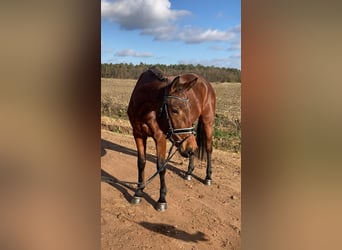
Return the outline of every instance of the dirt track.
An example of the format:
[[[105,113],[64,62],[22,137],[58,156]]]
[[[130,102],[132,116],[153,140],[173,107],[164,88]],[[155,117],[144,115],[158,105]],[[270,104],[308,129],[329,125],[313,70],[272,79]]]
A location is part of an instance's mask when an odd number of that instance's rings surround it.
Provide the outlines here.
[[[164,212],[156,212],[154,206],[159,197],[159,176],[144,189],[145,195],[141,205],[131,205],[130,200],[134,192],[134,186],[119,184],[114,180],[137,181],[136,150],[133,136],[125,135],[102,130],[101,174],[102,178],[101,189],[101,237],[102,249],[223,249],[240,249],[240,222],[241,210],[240,201],[241,165],[240,154],[229,152],[214,150],[212,162],[213,172],[213,185],[205,186],[202,182],[205,176],[205,162],[195,161],[194,178],[190,181],[183,180],[182,176],[187,169],[187,160],[176,154],[167,167],[166,180],[168,191],[167,197],[168,209]],[[153,141],[148,139],[148,160],[146,166],[146,177],[151,176],[156,171],[155,160],[155,149]]]

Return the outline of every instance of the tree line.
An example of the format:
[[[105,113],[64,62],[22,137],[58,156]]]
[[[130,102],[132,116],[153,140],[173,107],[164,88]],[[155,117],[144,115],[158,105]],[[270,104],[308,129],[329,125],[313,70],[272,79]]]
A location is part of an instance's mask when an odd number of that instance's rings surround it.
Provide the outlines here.
[[[136,65],[132,64],[123,63],[115,64],[109,63],[101,64],[101,78],[110,78],[133,79],[138,79],[141,73],[153,66],[157,67],[160,70],[167,75],[177,75],[183,73],[196,73],[201,75],[211,82],[241,82],[241,70],[234,68],[228,68],[209,66],[186,64],[179,64],[169,65],[157,64],[153,65],[141,63]]]

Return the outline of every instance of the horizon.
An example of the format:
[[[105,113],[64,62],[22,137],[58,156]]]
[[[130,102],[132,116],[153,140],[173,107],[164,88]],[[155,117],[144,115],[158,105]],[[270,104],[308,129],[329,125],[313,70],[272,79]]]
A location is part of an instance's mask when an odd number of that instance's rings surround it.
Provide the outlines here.
[[[116,63],[109,62],[103,63],[105,62],[101,62],[101,66],[103,64],[110,64],[114,65],[121,64],[137,66],[141,65],[150,66],[157,66],[159,65],[168,67],[173,66],[183,65],[187,66],[192,65],[190,66],[196,67],[200,66],[205,68],[208,67],[220,68],[224,69],[228,69],[239,70],[241,73],[241,69],[232,67],[218,66],[213,65],[191,64],[192,63],[184,64],[182,63],[170,64],[156,63],[152,64],[142,63],[144,62],[135,63],[129,62],[131,63],[123,62],[114,62]]]

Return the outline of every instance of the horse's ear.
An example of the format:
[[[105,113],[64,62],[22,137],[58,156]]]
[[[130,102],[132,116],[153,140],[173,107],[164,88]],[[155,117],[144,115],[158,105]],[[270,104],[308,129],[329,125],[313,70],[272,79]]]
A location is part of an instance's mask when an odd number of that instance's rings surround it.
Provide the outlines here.
[[[195,77],[194,79],[185,83],[184,84],[184,90],[186,90],[186,91],[193,87],[197,82],[197,79],[199,78]]]
[[[181,87],[182,89],[182,87],[179,81],[180,77],[181,76],[177,76],[171,83],[170,92],[170,94],[176,92],[180,90]]]
[[[190,89],[192,87],[197,83],[197,77],[187,82],[181,84],[179,80],[180,80],[180,76],[178,76],[172,81],[171,85],[170,92],[171,93],[182,91],[186,91]]]

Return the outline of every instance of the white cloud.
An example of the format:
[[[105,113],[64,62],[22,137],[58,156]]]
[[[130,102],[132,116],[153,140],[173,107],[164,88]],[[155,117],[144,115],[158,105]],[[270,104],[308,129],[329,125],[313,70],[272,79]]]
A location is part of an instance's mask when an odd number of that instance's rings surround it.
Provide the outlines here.
[[[141,34],[146,35],[150,35],[154,36],[154,39],[159,40],[179,40],[184,42],[188,44],[195,44],[213,41],[217,42],[218,41],[229,41],[234,43],[232,47],[235,50],[241,48],[240,43],[240,34],[241,32],[240,25],[231,28],[225,31],[214,29],[202,29],[197,27],[187,26],[180,30],[173,26],[155,28],[151,29],[147,29],[141,32]]]
[[[239,25],[233,27],[227,30],[209,29],[204,29],[196,27],[187,26],[181,27],[177,27],[176,21],[180,18],[191,14],[191,12],[186,10],[175,10],[171,8],[171,2],[168,0],[101,0],[101,12],[102,18],[117,23],[122,29],[131,30],[141,30],[141,35],[147,35],[151,36],[156,40],[179,40],[189,44],[201,43],[211,41],[232,41],[241,34],[241,26]]]
[[[208,48],[211,50],[218,51],[222,51],[226,50],[226,47],[218,45],[213,45]]]
[[[208,29],[204,30],[199,28],[193,27],[186,27],[178,34],[178,38],[183,41],[187,43],[200,43],[210,41],[231,41],[239,37],[241,32],[241,26],[237,25],[225,31],[221,31],[216,29]]]
[[[178,34],[178,38],[183,41],[187,43],[200,43],[210,41],[226,41],[230,40],[234,37],[234,33],[228,30],[226,31],[220,31],[216,29],[210,29],[204,30],[197,28],[188,27]]]
[[[161,26],[161,27],[146,29],[141,32],[142,35],[149,35],[153,36],[155,40],[175,40],[175,39],[177,32],[177,28],[174,26]]]
[[[171,10],[171,4],[169,0],[101,0],[101,13],[102,17],[108,20],[115,22],[119,24],[121,28],[129,30],[138,29],[151,29],[166,26],[170,26],[172,23],[174,21],[180,17],[191,14],[190,12],[185,10]]]
[[[241,43],[239,42],[240,43],[235,43],[231,44],[231,45],[228,49],[229,51],[240,50],[241,50]]]
[[[147,52],[138,52],[131,49],[124,49],[126,50],[122,50],[115,53],[115,56],[124,57],[129,57],[127,56],[136,57],[151,57],[155,56],[151,53]]]
[[[240,36],[240,32],[234,27],[225,31],[221,31],[216,29],[203,29],[195,27],[191,27],[187,26],[180,30],[173,26],[164,26],[164,27],[145,29],[140,33],[144,35],[149,35],[153,36],[157,40],[179,40],[184,42],[188,44],[196,44],[205,42],[216,41],[232,41],[236,39],[236,38]]]

